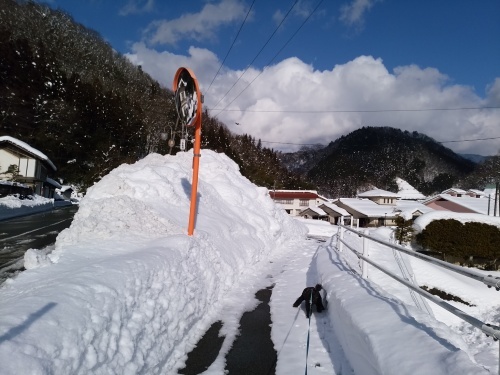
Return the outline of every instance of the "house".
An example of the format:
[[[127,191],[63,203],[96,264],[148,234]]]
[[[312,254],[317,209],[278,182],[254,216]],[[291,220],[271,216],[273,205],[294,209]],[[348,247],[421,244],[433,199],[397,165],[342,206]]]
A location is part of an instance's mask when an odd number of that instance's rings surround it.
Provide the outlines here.
[[[344,209],[332,203],[326,202],[318,206],[321,209],[327,214],[329,222],[336,225],[338,224],[342,217],[345,224],[349,224],[351,219],[351,214]]]
[[[303,210],[310,207],[315,207],[319,205],[324,202],[328,202],[328,199],[319,195],[316,190],[274,190],[269,192],[271,197],[274,201],[276,203],[283,207],[287,213],[293,216],[297,216]]]
[[[486,215],[493,215],[494,211],[494,200],[483,196],[477,197],[473,197],[466,195],[464,190],[464,194],[454,195],[443,193],[433,197],[423,202],[424,205],[438,211],[447,211],[463,213],[478,213]]]
[[[381,226],[394,225],[394,221],[397,215],[394,211],[395,205],[385,204],[379,204],[368,198],[340,198],[332,202],[336,205],[348,212],[353,217],[349,224],[352,226],[356,225],[356,227],[377,227]]]
[[[397,215],[402,217],[406,220],[414,220],[425,213],[429,212],[434,211],[434,209],[419,202],[410,200],[405,200],[401,199],[396,201],[396,206],[394,209],[394,211]]]
[[[50,159],[40,151],[30,146],[26,143],[10,136],[0,136],[0,179],[8,180],[9,179],[22,184],[30,188],[34,193],[47,198],[53,198],[55,189],[61,186],[53,180],[48,178],[49,174],[55,173],[57,169]]]
[[[457,188],[451,188],[442,192],[441,194],[446,194],[457,197],[461,197],[467,194],[467,191]]]
[[[367,198],[380,205],[394,205],[396,200],[401,197],[399,195],[391,192],[380,189],[374,189],[358,194],[357,197],[360,198]]]
[[[318,207],[308,207],[300,212],[298,215],[307,219],[323,220],[327,221],[328,217],[327,213],[320,208]]]
[[[70,201],[72,197],[72,194],[74,190],[71,186],[65,185],[58,188],[57,187],[56,192],[59,197],[64,200]]]

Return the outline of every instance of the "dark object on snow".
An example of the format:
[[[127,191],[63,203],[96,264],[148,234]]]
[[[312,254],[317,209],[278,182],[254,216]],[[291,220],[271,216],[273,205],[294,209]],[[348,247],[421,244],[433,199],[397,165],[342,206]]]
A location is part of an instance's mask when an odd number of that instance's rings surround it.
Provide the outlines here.
[[[318,284],[314,287],[308,287],[304,289],[301,295],[295,302],[292,307],[298,307],[304,300],[306,303],[306,317],[309,318],[311,311],[311,293],[312,295],[312,304],[316,306],[318,312],[323,312],[324,308],[320,292],[322,289],[322,284]]]

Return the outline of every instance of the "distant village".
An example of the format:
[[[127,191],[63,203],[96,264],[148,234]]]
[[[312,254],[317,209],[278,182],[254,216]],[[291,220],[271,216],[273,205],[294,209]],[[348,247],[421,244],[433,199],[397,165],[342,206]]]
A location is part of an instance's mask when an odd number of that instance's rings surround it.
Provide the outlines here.
[[[427,197],[420,193],[404,180],[398,178],[397,182],[399,189],[398,193],[375,189],[358,194],[356,198],[346,198],[328,199],[320,195],[315,190],[275,190],[270,192],[271,198],[285,209],[288,214],[309,219],[324,220],[334,224],[343,223],[357,228],[368,227],[394,226],[396,217],[401,216],[406,220],[415,219],[422,214],[433,211],[448,211],[458,213],[473,213],[494,216],[500,216],[498,208],[498,199],[495,199],[496,189],[492,186],[482,190],[464,190],[456,188],[450,188],[432,197]]]
[[[291,215],[311,219],[328,221],[333,224],[337,224],[342,220],[345,225],[358,228],[389,226],[394,226],[396,217],[401,216],[406,220],[415,219],[419,216],[432,211],[446,211],[460,213],[471,213],[492,216],[500,216],[498,208],[498,193],[493,185],[483,190],[465,190],[454,188],[450,188],[432,197],[426,197],[405,181],[398,178],[396,182],[400,190],[396,193],[379,189],[374,189],[358,194],[356,198],[346,198],[328,199],[320,195],[314,190],[275,190],[270,192],[271,198]]]

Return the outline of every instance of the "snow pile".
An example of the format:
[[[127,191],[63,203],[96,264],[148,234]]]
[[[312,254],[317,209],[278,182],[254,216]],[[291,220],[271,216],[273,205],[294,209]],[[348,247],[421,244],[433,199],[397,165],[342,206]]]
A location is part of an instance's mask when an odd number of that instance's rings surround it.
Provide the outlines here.
[[[20,216],[28,215],[36,213],[50,210],[54,208],[54,200],[36,195],[32,196],[32,199],[19,199],[17,196],[9,195],[4,197],[0,198],[0,220],[4,220]]]
[[[48,256],[53,264],[48,266],[34,268],[21,274],[1,289],[0,326],[0,359],[3,374],[104,374],[171,373],[208,327],[222,312],[224,299],[232,290],[237,289],[241,280],[267,263],[272,253],[284,252],[295,241],[304,242],[306,228],[292,219],[272,202],[266,189],[257,187],[241,176],[235,163],[224,155],[203,150],[200,170],[198,215],[194,237],[186,236],[189,206],[192,154],[185,153],[174,156],[150,155],[137,163],[118,167],[88,191],[71,226],[58,236],[54,252]]]
[[[38,206],[53,205],[53,199],[42,197],[38,195],[31,196],[33,197],[29,199],[20,199],[16,196],[13,195],[10,195],[0,198],[0,209],[10,209],[29,208]]]
[[[490,373],[472,360],[475,353],[458,333],[446,325],[438,321],[424,309],[418,309],[413,301],[408,289],[369,265],[367,280],[361,277],[357,258],[346,248],[343,253],[336,252],[336,241],[323,246],[317,253],[312,266],[317,269],[319,277],[328,293],[328,309],[329,319],[346,355],[356,374],[462,374],[464,375]],[[395,273],[401,276],[401,272],[398,267],[391,250],[372,242],[370,246],[370,258]],[[486,306],[493,310],[499,308],[494,302],[497,293],[479,284],[469,288],[469,293],[477,293],[478,287],[483,296],[488,295],[490,300],[482,299],[483,304],[473,312],[477,314]],[[443,272],[432,275],[423,272],[416,272],[417,276],[434,278],[434,283],[453,282],[454,275],[445,276]],[[354,247],[360,249],[362,239],[347,231],[344,238]],[[491,341],[490,366],[496,366],[491,357],[495,359],[497,348],[493,341],[482,335],[482,341]],[[387,240],[390,235],[389,228],[382,228],[371,234]],[[449,323],[449,317],[440,312],[443,321]],[[436,306],[435,310],[443,310]],[[476,336],[480,336],[476,330]]]
[[[270,306],[272,322],[271,335],[277,355],[276,374],[281,375],[303,372],[305,366],[306,338],[310,336],[308,368],[310,374],[353,374],[361,375],[396,374],[483,374],[496,369],[498,346],[475,329],[434,309],[432,314],[419,310],[407,289],[370,266],[367,280],[359,277],[359,260],[349,250],[339,254],[330,238],[339,228],[320,220],[293,219],[272,202],[266,189],[257,187],[241,176],[235,163],[224,155],[203,150],[198,193],[199,201],[194,237],[187,236],[192,154],[182,153],[175,156],[151,155],[132,165],[121,165],[88,191],[71,226],[59,235],[52,254],[32,249],[24,256],[28,270],[5,282],[0,289],[0,359],[2,375],[25,374],[174,374],[185,365],[188,354],[212,323],[221,319],[225,339],[217,358],[203,375],[224,374],[225,357],[238,334],[238,324],[243,312],[253,309],[258,303],[253,297],[257,290],[274,285]],[[498,292],[482,285],[475,287],[452,275],[406,259],[396,262],[391,250],[374,244],[370,249],[370,257],[399,275],[402,262],[414,274],[420,285],[437,285],[473,303],[466,311],[486,322],[495,323],[499,320]],[[309,323],[302,307],[291,306],[304,287],[323,283],[328,305],[326,312],[313,314]],[[373,235],[388,240],[393,234],[387,226],[373,231]],[[345,234],[350,245],[360,249],[362,239],[354,234]],[[314,239],[306,239],[305,223]]]
[[[478,222],[482,223],[496,226],[500,228],[500,217],[490,216],[485,215],[481,214],[471,213],[460,213],[449,211],[433,211],[424,214],[418,217],[415,221],[413,225],[415,229],[416,233],[423,231],[430,222],[434,220],[441,220],[452,219],[462,222],[460,223],[473,222]]]

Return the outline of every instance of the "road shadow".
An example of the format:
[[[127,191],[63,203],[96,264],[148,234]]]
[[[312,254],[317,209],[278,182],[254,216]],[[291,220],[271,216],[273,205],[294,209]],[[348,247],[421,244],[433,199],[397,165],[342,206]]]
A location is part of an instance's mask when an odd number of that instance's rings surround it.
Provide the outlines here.
[[[37,311],[29,315],[25,322],[17,326],[10,329],[4,335],[0,336],[0,343],[1,345],[4,341],[8,341],[20,334],[31,326],[35,321],[39,319],[49,311],[54,308],[57,304],[53,302],[50,302],[43,307]]]

